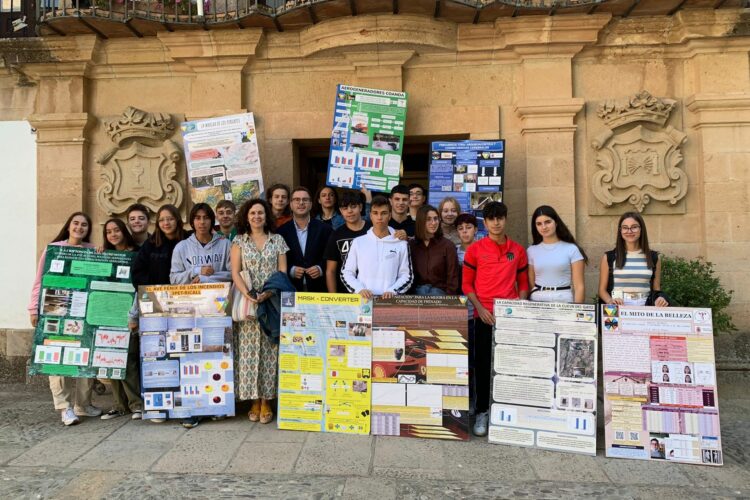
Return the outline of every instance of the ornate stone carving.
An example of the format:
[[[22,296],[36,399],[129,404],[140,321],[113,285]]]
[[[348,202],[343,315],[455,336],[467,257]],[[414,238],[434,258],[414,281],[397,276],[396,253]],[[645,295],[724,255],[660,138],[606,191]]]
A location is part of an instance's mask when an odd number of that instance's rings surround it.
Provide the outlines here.
[[[183,198],[183,188],[177,180],[177,166],[183,155],[179,145],[168,139],[174,133],[175,127],[169,114],[145,112],[129,106],[118,119],[104,123],[104,129],[117,146],[103,154],[96,160],[102,167],[102,177],[103,183],[97,192],[97,203],[110,215],[123,213],[133,203],[142,203],[155,212],[162,204],[169,203],[179,207]]]
[[[674,206],[687,194],[688,181],[686,174],[679,166],[683,158],[680,148],[686,141],[686,134],[670,126],[665,126],[675,105],[673,100],[656,98],[644,90],[633,96],[622,106],[610,101],[604,103],[597,109],[597,114],[609,129],[592,140],[592,147],[597,150],[596,163],[597,169],[592,178],[592,191],[595,197],[608,208],[619,203],[627,202],[640,212],[653,200],[665,201]]]

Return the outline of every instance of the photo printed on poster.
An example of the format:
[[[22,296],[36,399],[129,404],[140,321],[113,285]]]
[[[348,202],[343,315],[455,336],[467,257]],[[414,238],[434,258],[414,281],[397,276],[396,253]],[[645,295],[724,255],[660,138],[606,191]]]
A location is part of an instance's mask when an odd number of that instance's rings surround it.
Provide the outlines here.
[[[493,336],[493,353],[489,442],[540,448],[549,450],[596,455],[597,369],[597,328],[594,304],[551,303],[495,299],[494,311],[496,324]]]

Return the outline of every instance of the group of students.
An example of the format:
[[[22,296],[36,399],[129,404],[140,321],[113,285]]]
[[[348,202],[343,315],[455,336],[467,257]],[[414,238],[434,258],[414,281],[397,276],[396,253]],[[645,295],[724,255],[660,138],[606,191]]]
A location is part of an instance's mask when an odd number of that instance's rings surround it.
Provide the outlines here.
[[[501,202],[486,203],[482,215],[487,236],[477,240],[478,219],[470,213],[462,213],[458,201],[445,197],[436,208],[426,203],[425,189],[419,185],[396,185],[388,195],[348,190],[339,195],[331,186],[319,189],[314,197],[307,188],[275,184],[268,189],[265,197],[248,200],[237,209],[231,201],[220,201],[215,210],[203,202],[193,206],[188,216],[191,232],[184,231],[178,208],[167,204],[157,210],[154,234],[148,234],[149,209],[135,204],[127,212],[126,223],[114,218],[104,223],[102,250],[134,251],[132,273],[134,287],[144,285],[231,282],[249,302],[258,306],[275,295],[273,283],[281,275],[297,291],[359,294],[368,299],[404,294],[468,296],[469,350],[475,436],[487,435],[494,299],[517,299],[550,302],[585,303],[584,269],[588,258],[556,211],[551,206],[539,206],[531,216],[532,245],[526,249],[506,235],[507,207]],[[660,290],[660,255],[650,249],[645,223],[639,213],[627,212],[618,221],[615,248],[601,257],[598,296],[603,303],[667,306],[669,301]],[[251,402],[248,420],[264,423],[273,421],[277,385],[278,345],[254,316],[234,323],[235,400]],[[133,418],[142,418],[143,404],[140,394],[138,359],[138,334],[132,335],[125,381],[112,381],[115,406],[105,414],[91,405],[92,380],[50,376],[54,404],[66,426],[78,423],[78,416],[113,418],[131,413]],[[85,213],[73,213],[51,244],[95,248],[90,242],[91,220]],[[32,325],[37,325],[41,276],[46,256],[42,254],[29,308]],[[137,330],[137,308],[131,310],[130,327]],[[201,420],[194,418],[183,421],[184,427],[195,427]]]

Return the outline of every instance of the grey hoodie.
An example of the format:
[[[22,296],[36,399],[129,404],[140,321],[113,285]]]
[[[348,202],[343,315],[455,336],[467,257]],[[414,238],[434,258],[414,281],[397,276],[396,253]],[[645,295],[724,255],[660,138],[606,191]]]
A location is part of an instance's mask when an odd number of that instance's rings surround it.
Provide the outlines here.
[[[223,282],[231,282],[230,259],[231,244],[227,238],[215,232],[211,241],[204,246],[197,239],[194,234],[185,240],[178,243],[174,250],[171,261],[170,284],[190,284],[195,276],[200,276],[200,283]],[[213,267],[214,274],[207,276],[200,274],[201,266],[209,265]]]

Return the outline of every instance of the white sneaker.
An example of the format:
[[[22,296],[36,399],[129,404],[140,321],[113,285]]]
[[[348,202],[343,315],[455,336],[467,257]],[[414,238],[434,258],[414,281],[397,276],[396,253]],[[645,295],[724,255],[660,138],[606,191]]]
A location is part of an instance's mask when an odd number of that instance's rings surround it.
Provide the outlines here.
[[[83,416],[90,417],[99,417],[102,413],[101,409],[95,407],[91,405],[89,405],[84,408],[77,407],[74,409],[75,415],[79,416],[79,417]]]
[[[487,435],[488,431],[488,412],[477,413],[475,423],[473,428],[473,432],[475,436],[483,437]]]
[[[137,410],[132,413],[131,418],[133,420],[138,420],[142,419],[142,411],[138,410]]]
[[[62,421],[65,426],[77,425],[80,421],[72,408],[67,408],[61,412]]]

